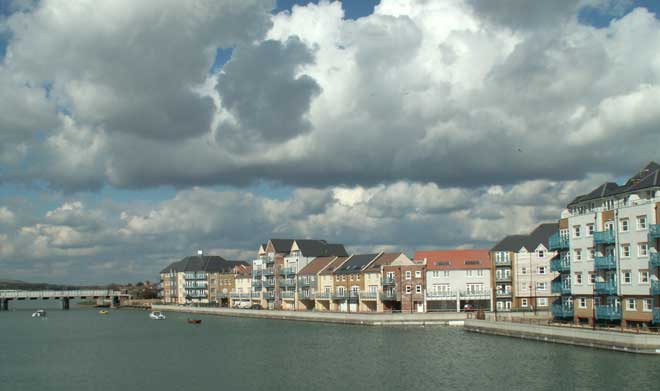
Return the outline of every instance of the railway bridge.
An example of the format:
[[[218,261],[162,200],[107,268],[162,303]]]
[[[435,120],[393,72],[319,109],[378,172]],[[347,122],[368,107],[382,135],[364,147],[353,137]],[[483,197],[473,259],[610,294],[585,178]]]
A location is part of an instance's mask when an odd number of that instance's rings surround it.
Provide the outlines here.
[[[78,298],[83,299],[94,299],[98,302],[102,301],[109,300],[112,306],[119,306],[123,300],[129,299],[130,295],[114,290],[50,290],[34,291],[12,290],[4,290],[0,292],[0,311],[7,311],[9,308],[9,302],[13,300],[61,300],[62,309],[69,310],[70,300]]]

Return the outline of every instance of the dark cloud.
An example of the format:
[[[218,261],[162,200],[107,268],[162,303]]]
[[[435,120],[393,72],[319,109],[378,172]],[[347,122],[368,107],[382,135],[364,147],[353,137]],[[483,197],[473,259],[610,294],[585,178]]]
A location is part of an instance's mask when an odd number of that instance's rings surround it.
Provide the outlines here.
[[[283,142],[311,130],[311,125],[305,116],[309,110],[311,99],[322,91],[319,86],[309,75],[299,74],[300,66],[314,62],[313,53],[295,36],[284,41],[266,40],[257,44],[241,46],[236,49],[232,58],[224,67],[218,79],[217,89],[223,106],[233,114],[236,120],[236,124],[221,123],[217,141],[221,143],[229,142],[233,145],[279,142]]]

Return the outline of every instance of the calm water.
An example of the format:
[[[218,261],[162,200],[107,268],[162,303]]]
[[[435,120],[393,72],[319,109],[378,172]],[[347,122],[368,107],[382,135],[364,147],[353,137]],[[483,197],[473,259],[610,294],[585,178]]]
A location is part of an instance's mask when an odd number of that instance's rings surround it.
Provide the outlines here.
[[[653,390],[660,384],[660,358],[540,343],[465,333],[461,329],[444,327],[384,328],[228,318],[205,316],[201,325],[187,325],[184,314],[169,313],[167,321],[150,321],[147,312],[127,310],[112,310],[108,316],[101,316],[93,309],[49,310],[47,319],[30,318],[32,310],[12,304],[14,311],[0,313],[0,334],[3,338],[0,353],[0,390],[104,390],[184,390],[189,391],[212,390],[367,390],[492,389],[533,390],[550,389]]]

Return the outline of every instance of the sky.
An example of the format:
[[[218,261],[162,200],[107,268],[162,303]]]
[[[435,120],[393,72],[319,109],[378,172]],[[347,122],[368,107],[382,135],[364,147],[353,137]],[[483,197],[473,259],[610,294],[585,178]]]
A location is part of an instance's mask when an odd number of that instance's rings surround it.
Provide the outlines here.
[[[200,249],[230,259],[253,259],[259,244],[271,238],[312,238],[344,243],[351,252],[461,248],[487,248],[507,235],[528,232],[541,222],[556,221],[567,202],[606,181],[621,180],[660,157],[657,146],[660,110],[660,1],[601,0],[558,0],[549,2],[470,0],[382,0],[378,1],[164,0],[0,0],[0,278],[67,283],[100,283],[156,280],[159,269]]]

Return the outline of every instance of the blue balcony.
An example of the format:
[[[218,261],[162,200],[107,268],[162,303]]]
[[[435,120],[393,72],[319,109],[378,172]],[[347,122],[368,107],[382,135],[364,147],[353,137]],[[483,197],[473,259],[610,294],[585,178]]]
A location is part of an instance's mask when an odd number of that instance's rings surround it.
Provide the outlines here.
[[[275,285],[275,281],[273,280],[267,280],[263,282],[263,286],[269,288],[273,288]]]
[[[553,317],[558,318],[573,318],[574,314],[573,307],[572,305],[563,304],[559,303],[561,304],[553,304],[552,307],[552,311]]]
[[[569,238],[561,235],[559,234],[561,233],[557,232],[556,233],[550,236],[549,239],[549,249],[553,251],[556,250],[568,249],[569,247]]]
[[[328,292],[320,292],[315,294],[315,298],[319,300],[328,300],[332,297],[332,293]]]
[[[593,233],[594,243],[595,244],[614,244],[615,242],[615,234],[613,231],[607,230],[605,231],[597,231]]]
[[[273,276],[274,274],[274,270],[272,268],[268,268],[266,269],[262,269],[262,274],[265,276]]]
[[[660,280],[652,280],[651,283],[651,287],[650,291],[651,295],[660,295]]]
[[[372,291],[363,291],[359,293],[359,298],[362,300],[376,300],[378,296],[378,292]]]
[[[275,296],[274,291],[268,291],[264,293],[264,298],[267,300],[273,300]]]
[[[399,300],[397,293],[398,292],[392,291],[386,291],[380,293],[380,299],[383,301],[395,301]]]
[[[608,255],[606,256],[596,256],[594,260],[594,269],[597,270],[603,270],[616,269],[616,261],[613,255]]]
[[[660,324],[660,308],[656,308],[658,307],[654,308],[653,309],[653,323],[656,324]]]
[[[594,291],[596,295],[616,295],[617,291],[617,287],[616,283],[612,280],[613,281],[600,282],[596,282],[595,284]]]
[[[252,273],[253,277],[261,277],[262,275],[263,274],[261,269],[254,269]]]
[[[303,278],[299,279],[298,284],[301,287],[306,287],[315,286],[316,284],[316,282],[310,279],[301,279]]]
[[[622,313],[620,307],[618,308],[612,305],[597,305],[595,311],[595,315],[597,320],[606,320],[613,321],[622,319]]]
[[[302,300],[314,300],[315,296],[316,296],[314,292],[312,292],[309,290],[300,290],[299,293],[299,299]]]
[[[262,285],[262,281],[260,280],[252,280],[252,284],[251,282],[252,287],[256,288],[260,288]]]
[[[563,295],[572,293],[571,292],[571,288],[569,283],[564,280],[556,280],[551,282],[551,292],[554,294],[561,294]]]
[[[653,225],[649,225],[649,230],[648,237],[649,241],[651,241],[660,238],[660,224],[651,224]]]
[[[394,277],[384,277],[382,280],[382,285],[393,285],[395,284],[395,280]]]
[[[284,287],[293,287],[297,284],[296,283],[294,279],[280,279],[279,282],[279,286]]]
[[[558,257],[559,258],[555,258],[550,261],[550,268],[552,272],[557,272],[561,273],[570,272],[570,260],[566,258],[562,258]]]
[[[295,268],[293,267],[287,267],[280,269],[279,274],[282,275],[294,275],[295,273]]]
[[[293,291],[283,291],[285,292],[281,292],[281,297],[284,299],[294,299],[295,297],[295,292]]]
[[[654,253],[650,253],[650,258],[649,262],[650,268],[656,268],[660,267],[660,252],[652,252]]]
[[[253,292],[249,294],[252,299],[261,299],[261,294],[263,293],[259,292]]]

